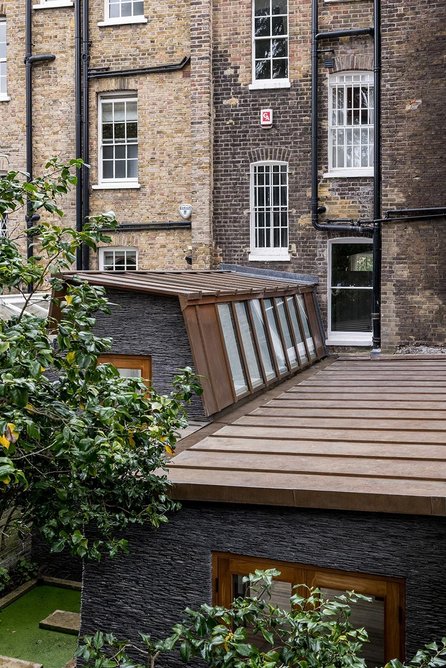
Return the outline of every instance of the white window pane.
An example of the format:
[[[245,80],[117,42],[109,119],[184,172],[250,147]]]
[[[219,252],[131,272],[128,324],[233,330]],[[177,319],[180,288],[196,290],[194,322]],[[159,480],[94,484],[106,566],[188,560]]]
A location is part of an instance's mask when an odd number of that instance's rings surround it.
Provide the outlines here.
[[[131,102],[127,102],[126,105],[126,120],[129,121],[136,121],[137,119],[137,104],[136,100]]]
[[[218,309],[226,350],[228,356],[231,372],[235,393],[238,396],[245,393],[248,388],[244,375],[238,344],[231,312],[230,308],[228,304],[219,304]]]
[[[136,2],[134,3],[133,4],[133,16],[140,16],[144,15],[144,3],[142,2]]]
[[[109,14],[110,18],[119,18],[120,16],[120,5],[118,4],[110,4],[109,9]]]
[[[119,367],[117,367],[118,372],[121,377],[132,378],[141,378],[141,370],[139,369],[134,369]]]
[[[286,372],[287,368],[282,344],[278,330],[273,307],[272,301],[268,299],[269,300],[264,300],[266,314],[271,338],[276,359],[278,364],[279,370],[282,373]]]
[[[117,160],[115,163],[115,178],[118,179],[122,179],[126,178],[126,164],[125,160]]]
[[[131,160],[127,162],[127,177],[130,178],[137,178],[137,172],[138,164],[137,160]]]
[[[284,299],[280,298],[276,300],[276,305],[279,317],[281,327],[287,350],[287,353],[290,364],[293,368],[298,366],[298,364],[296,352],[289,329],[288,322],[285,310]]]
[[[102,118],[103,122],[111,122],[113,119],[113,107],[112,103],[102,103]]]
[[[108,179],[112,179],[113,177],[113,161],[104,160],[103,163],[103,178]]]
[[[123,102],[115,102],[114,105],[114,120],[115,122],[120,121],[124,121],[125,119],[125,103]]]
[[[251,300],[249,304],[258,342],[267,380],[273,379],[276,375],[275,370],[273,366],[269,348],[261,306],[259,300]]]
[[[129,1],[129,3],[123,3],[121,6],[121,16],[124,17],[128,17],[132,16],[132,5]]]
[[[235,307],[241,335],[241,340],[247,362],[250,379],[253,387],[257,387],[263,384],[263,379],[260,370],[254,345],[253,336],[247,315],[245,303],[239,302],[235,304]]]

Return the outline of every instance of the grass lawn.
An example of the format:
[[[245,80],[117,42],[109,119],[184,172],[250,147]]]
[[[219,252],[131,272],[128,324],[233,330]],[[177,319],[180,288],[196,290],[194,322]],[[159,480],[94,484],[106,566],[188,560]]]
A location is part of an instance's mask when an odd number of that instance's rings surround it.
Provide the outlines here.
[[[39,585],[25,594],[20,598],[0,612],[0,654],[43,664],[45,668],[62,668],[73,656],[77,643],[77,637],[57,632],[40,629],[38,625],[41,620],[57,609],[75,612],[80,612],[80,592],[48,585]]]

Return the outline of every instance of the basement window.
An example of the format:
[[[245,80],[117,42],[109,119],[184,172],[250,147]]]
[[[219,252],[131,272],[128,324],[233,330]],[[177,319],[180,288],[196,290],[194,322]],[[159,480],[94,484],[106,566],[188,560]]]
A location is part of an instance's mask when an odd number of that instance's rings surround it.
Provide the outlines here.
[[[351,622],[356,627],[365,627],[369,635],[369,642],[364,645],[363,656],[369,668],[377,668],[393,658],[404,656],[404,629],[401,620],[404,607],[404,581],[394,578],[382,577],[361,573],[322,568],[302,564],[220,553],[215,553],[213,557],[213,605],[229,607],[236,597],[249,595],[249,585],[243,582],[243,578],[258,569],[278,569],[281,575],[273,579],[271,604],[290,610],[289,598],[297,585],[320,588],[323,596],[329,599],[348,591],[354,591],[372,598],[370,602],[360,601],[352,606]]]

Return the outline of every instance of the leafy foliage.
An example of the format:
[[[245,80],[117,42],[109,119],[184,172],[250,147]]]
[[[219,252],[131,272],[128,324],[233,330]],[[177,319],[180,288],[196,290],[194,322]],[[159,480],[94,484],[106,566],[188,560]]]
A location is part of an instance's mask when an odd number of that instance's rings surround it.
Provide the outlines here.
[[[9,573],[7,569],[3,567],[0,567],[0,595],[4,595],[3,594],[8,587],[11,580],[11,578]]]
[[[211,668],[366,668],[366,663],[360,656],[363,644],[369,640],[363,628],[355,629],[350,622],[351,605],[364,597],[353,592],[347,592],[332,599],[325,598],[320,590],[299,586],[290,600],[291,608],[289,612],[270,603],[272,579],[281,573],[272,569],[265,571],[257,571],[244,579],[249,585],[249,596],[235,598],[230,608],[203,604],[198,611],[186,609],[186,617],[181,623],[174,626],[172,636],[154,643],[149,636],[141,634],[142,647],[117,639],[114,635],[100,632],[84,638],[77,653],[86,668],[153,668],[159,655],[178,648],[183,662],[189,665],[198,656]],[[393,659],[384,668],[434,668],[446,665],[446,637],[440,645],[432,643],[421,649],[407,665]],[[129,655],[138,653],[145,658],[144,664],[136,661]]]
[[[95,249],[97,242],[109,242],[106,232],[115,222],[108,214],[89,219],[82,232],[42,220],[27,233],[33,238],[34,256],[26,259],[21,251],[20,238],[0,238],[0,290],[20,291],[26,300],[20,314],[0,323],[0,510],[20,508],[20,527],[37,526],[56,552],[68,548],[78,556],[99,559],[104,550],[111,556],[128,545],[119,535],[130,525],[148,523],[155,527],[167,521],[167,513],[177,507],[168,497],[168,483],[164,472],[167,452],[172,453],[178,434],[178,429],[186,424],[183,405],[199,388],[189,368],[173,380],[173,389],[169,396],[161,396],[152,389],[148,393],[142,379],[122,378],[112,365],[98,363],[98,355],[110,349],[111,340],[94,336],[95,312],[108,312],[104,290],[79,281],[66,286],[56,274],[71,267],[78,249],[84,244]],[[55,160],[47,164],[49,174],[31,183],[24,182],[18,172],[10,172],[0,183],[0,216],[15,211],[29,199],[33,211],[47,211],[60,218],[64,216],[56,201],[76,182],[75,169],[81,165],[77,160],[63,166]],[[30,315],[25,309],[33,293],[47,287],[63,295],[57,301],[61,313],[56,335],[51,334],[54,322]],[[93,539],[86,533],[93,525],[95,530]]]

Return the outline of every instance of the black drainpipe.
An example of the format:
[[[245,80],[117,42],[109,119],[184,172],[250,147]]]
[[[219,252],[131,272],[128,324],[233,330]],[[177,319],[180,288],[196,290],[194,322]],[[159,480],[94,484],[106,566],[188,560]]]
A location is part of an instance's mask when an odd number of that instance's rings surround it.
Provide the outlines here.
[[[374,88],[375,108],[374,131],[374,178],[373,211],[374,224],[373,233],[373,280],[372,303],[372,344],[374,350],[379,351],[381,347],[381,277],[382,255],[382,228],[381,224],[382,208],[382,158],[381,117],[381,0],[374,0]]]
[[[33,122],[32,71],[33,65],[37,63],[54,61],[56,57],[52,54],[47,54],[33,55],[32,50],[32,0],[26,0],[25,33],[25,113],[26,135],[26,163],[27,181],[30,182],[33,178]],[[27,229],[31,228],[39,218],[38,214],[33,214],[31,199],[27,198],[25,218]],[[29,235],[27,238],[27,256],[29,260],[33,255],[33,240]]]
[[[82,0],[82,40],[81,44],[82,72],[81,82],[82,98],[82,157],[85,164],[82,168],[82,224],[84,224],[90,213],[89,196],[89,91],[88,71],[89,59],[89,4],[88,0]],[[84,270],[89,270],[90,259],[89,246],[83,245],[81,250],[82,254],[81,268]]]
[[[80,159],[83,155],[82,150],[82,137],[81,133],[82,121],[81,88],[81,69],[82,65],[81,56],[81,0],[75,0],[75,157]],[[80,232],[82,229],[82,184],[83,170],[78,170],[76,189],[76,231]],[[78,248],[76,252],[76,269],[82,269],[82,249]]]

